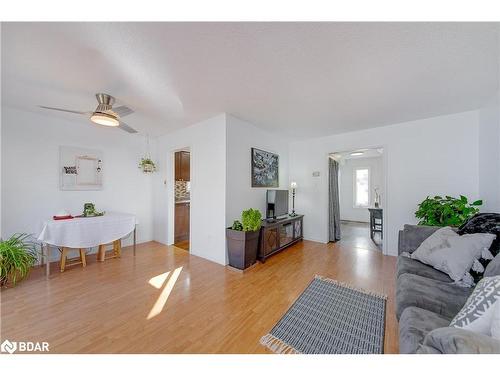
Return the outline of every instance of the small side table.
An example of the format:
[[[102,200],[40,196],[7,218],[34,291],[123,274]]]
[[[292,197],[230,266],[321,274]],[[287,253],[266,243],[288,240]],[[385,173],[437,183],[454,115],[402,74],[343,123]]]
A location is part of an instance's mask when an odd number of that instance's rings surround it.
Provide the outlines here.
[[[382,240],[383,238],[383,209],[381,208],[368,208],[370,215],[370,237],[373,241],[374,237],[375,232],[376,233],[380,233],[381,237]]]

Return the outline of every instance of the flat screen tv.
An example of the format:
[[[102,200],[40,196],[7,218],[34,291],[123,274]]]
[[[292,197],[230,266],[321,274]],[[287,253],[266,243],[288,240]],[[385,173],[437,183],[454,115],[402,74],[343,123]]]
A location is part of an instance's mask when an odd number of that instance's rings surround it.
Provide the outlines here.
[[[278,217],[288,215],[288,205],[289,199],[288,190],[267,190],[266,197],[266,219],[275,219]]]

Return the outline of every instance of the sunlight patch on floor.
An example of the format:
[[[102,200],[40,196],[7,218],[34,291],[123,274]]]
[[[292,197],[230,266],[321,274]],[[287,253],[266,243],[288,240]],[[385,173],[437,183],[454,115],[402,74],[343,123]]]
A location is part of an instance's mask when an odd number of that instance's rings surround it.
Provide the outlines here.
[[[149,280],[149,284],[158,289],[160,289],[163,285],[168,277],[168,276],[170,273],[170,271],[156,276]]]
[[[183,267],[179,267],[175,269],[163,288],[158,298],[153,307],[149,313],[147,317],[148,320],[156,316],[161,313],[175,284],[181,272]],[[170,272],[167,272],[150,279],[149,283],[155,287],[159,289],[163,285],[167,278]]]

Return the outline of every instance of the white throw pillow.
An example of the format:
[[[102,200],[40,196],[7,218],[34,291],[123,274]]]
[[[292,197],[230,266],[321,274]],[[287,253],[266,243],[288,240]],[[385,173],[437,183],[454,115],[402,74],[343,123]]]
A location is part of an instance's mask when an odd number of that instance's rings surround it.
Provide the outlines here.
[[[496,339],[500,340],[500,301],[498,300],[497,299],[496,307],[493,314],[491,328],[491,336]]]
[[[473,281],[469,273],[468,273],[475,261],[480,258],[483,251],[489,249],[496,235],[487,233],[467,234],[460,236],[449,227],[443,227],[435,232],[430,236],[412,253],[411,258],[431,266],[449,275],[451,279],[457,282],[461,280],[470,286],[473,285]]]
[[[479,281],[474,290],[463,307],[450,323],[451,327],[461,328],[491,336],[494,330],[497,335],[496,327],[493,327],[494,317],[499,316],[496,312],[500,304],[500,276],[486,277]]]

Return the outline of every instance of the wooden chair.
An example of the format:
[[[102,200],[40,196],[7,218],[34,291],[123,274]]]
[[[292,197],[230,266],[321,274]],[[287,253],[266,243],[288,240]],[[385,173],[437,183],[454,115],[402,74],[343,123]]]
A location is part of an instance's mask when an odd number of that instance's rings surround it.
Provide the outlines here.
[[[103,262],[106,260],[104,259],[120,258],[121,256],[121,239],[118,239],[109,244],[103,244],[99,245],[98,250],[97,257],[97,261]],[[104,248],[108,245],[113,245],[113,255],[106,257],[106,248]]]
[[[79,255],[80,260],[78,261],[72,261],[71,263],[67,263],[67,254],[69,250],[70,249],[66,247],[62,247],[60,251],[61,251],[60,264],[60,272],[64,272],[66,267],[67,266],[71,266],[75,265],[82,264],[82,267],[86,267],[86,254],[85,249],[80,248],[79,251],[80,257]]]

